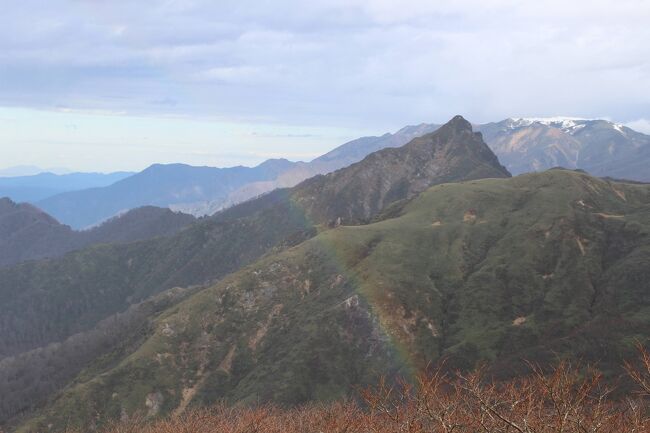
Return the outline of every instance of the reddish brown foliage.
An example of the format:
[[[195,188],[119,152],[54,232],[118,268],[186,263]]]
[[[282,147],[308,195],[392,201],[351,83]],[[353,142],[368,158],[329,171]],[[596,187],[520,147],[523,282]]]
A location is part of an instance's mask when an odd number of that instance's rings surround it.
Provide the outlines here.
[[[623,399],[611,400],[609,389],[602,385],[600,373],[573,368],[567,363],[562,363],[547,375],[534,365],[530,376],[503,383],[496,383],[486,379],[484,371],[480,369],[470,374],[446,374],[440,369],[419,376],[414,384],[404,381],[392,386],[383,380],[374,388],[360,391],[366,404],[362,407],[352,402],[341,402],[323,405],[313,405],[292,409],[282,409],[272,406],[251,408],[219,406],[191,411],[179,417],[148,423],[143,419],[112,425],[105,433],[193,433],[197,432],[234,433],[475,433],[641,433],[650,432],[650,354],[642,350],[639,365],[625,364],[631,378],[638,384],[640,391]]]

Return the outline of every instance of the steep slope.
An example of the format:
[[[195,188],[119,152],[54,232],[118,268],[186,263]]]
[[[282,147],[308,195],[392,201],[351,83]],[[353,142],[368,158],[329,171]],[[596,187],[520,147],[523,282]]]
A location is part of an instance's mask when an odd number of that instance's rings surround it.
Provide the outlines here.
[[[60,258],[26,262],[0,270],[0,358],[12,355],[66,338],[73,334],[91,329],[99,320],[126,309],[130,305],[169,288],[199,284],[224,275],[255,259],[286,239],[295,236],[299,239],[303,232],[308,234],[303,214],[273,208],[235,221],[202,221],[186,228],[175,235],[125,244],[100,244],[69,253]]]
[[[624,126],[605,120],[591,120],[566,118],[530,119],[520,118],[477,126],[484,135],[486,141],[502,162],[511,172],[517,174],[526,172],[543,170],[557,166],[573,169],[577,168],[582,169],[596,176],[605,176],[650,182],[650,172],[647,168],[650,164],[650,136],[644,135]]]
[[[650,186],[608,182],[564,169],[506,179],[490,179],[434,186],[409,202],[400,202],[374,224],[342,227],[326,231],[294,248],[268,256],[157,316],[154,333],[132,354],[116,356],[89,370],[94,374],[81,376],[20,431],[38,431],[50,423],[54,432],[67,425],[89,426],[138,413],[148,416],[182,412],[187,406],[218,401],[295,403],[341,397],[351,392],[352,386],[372,382],[378,374],[406,373],[448,355],[452,367],[468,368],[480,360],[490,361],[496,374],[511,374],[524,358],[543,363],[561,354],[599,362],[606,369],[619,362],[636,337],[646,338],[650,330],[650,267]]]
[[[44,173],[28,176],[6,177],[0,177],[0,197],[8,197],[16,202],[35,202],[60,193],[71,191],[97,187],[107,186],[134,174],[129,172],[115,172],[113,173],[72,173],[63,175],[59,175],[52,173]]]
[[[69,227],[60,223],[44,212],[29,204],[18,204],[3,197],[0,201],[0,267],[6,266],[29,260],[57,257],[69,252],[94,244],[129,242],[174,234],[184,227],[194,222],[195,218],[189,215],[173,212],[168,209],[145,207],[132,210],[121,216],[116,217],[93,229],[85,231],[74,231]]]
[[[360,161],[368,155],[379,150],[389,147],[400,147],[414,139],[438,129],[440,125],[421,124],[414,126],[407,126],[393,134],[387,133],[381,136],[362,137],[348,142],[321,156],[309,162],[298,162],[284,172],[280,173],[276,179],[249,183],[230,193],[226,200],[217,200],[200,204],[201,208],[192,208],[192,213],[210,215],[226,207],[242,202],[278,188],[292,187],[307,179],[320,174],[326,174]],[[174,208],[186,211],[190,209],[183,205]]]
[[[0,266],[16,263],[28,259],[46,257],[51,254],[68,248],[69,240],[74,234],[69,227],[59,224],[55,219],[31,205],[27,204],[17,204],[7,198],[0,198]]]
[[[376,137],[363,137],[349,142],[310,162],[291,162],[284,160],[270,160],[255,168],[239,167],[225,169],[186,166],[179,164],[167,166],[156,165],[109,189],[102,188],[61,195],[41,201],[39,205],[63,222],[77,228],[87,227],[125,210],[147,204],[166,207],[199,216],[213,214],[218,211],[278,188],[291,187],[315,175],[329,173],[357,162],[369,154],[385,148],[400,147],[413,139],[437,130],[440,125],[430,124],[403,127],[395,133]],[[536,119],[520,118],[474,126],[508,170],[516,174],[533,171],[541,171],[557,166],[583,169],[595,175],[643,181],[650,181],[650,174],[646,168],[650,161],[650,137],[609,121],[562,118]],[[7,190],[9,195],[23,193]]]
[[[239,167],[223,169],[204,167],[193,167],[177,164],[167,166],[155,165],[144,171],[109,188],[99,188],[59,195],[42,201],[37,204],[61,221],[79,229],[95,224],[120,212],[143,205],[157,205],[199,216],[211,214],[277,188],[292,187],[302,181],[319,174],[325,174],[357,162],[372,152],[391,147],[400,147],[415,138],[437,130],[440,125],[422,124],[403,128],[395,133],[376,137],[363,137],[345,144],[310,162],[293,163],[285,160],[270,160],[255,168]],[[595,175],[650,182],[650,171],[645,168],[650,162],[650,137],[618,124],[604,120],[589,120],[565,118],[533,119],[518,118],[475,126],[476,130],[482,133],[486,142],[509,171],[516,174],[533,171],[541,171],[557,166],[583,169]]]
[[[75,228],[87,228],[125,211],[147,205],[163,207],[184,203],[190,210],[194,203],[210,200],[225,200],[229,193],[247,183],[256,181],[274,179],[294,163],[284,160],[270,160],[254,168],[244,167],[220,168],[188,166],[184,164],[154,165],[141,172],[108,186],[64,193],[38,202],[37,205],[58,220]]]
[[[143,302],[132,305],[124,312],[106,318],[91,330],[73,335],[61,342],[55,343],[0,360],[0,414],[14,414],[27,412],[42,405],[50,394],[62,388],[92,361],[110,358],[130,353],[142,343],[144,338],[151,332],[155,317],[162,311],[175,305],[197,291],[198,287],[170,289]]]
[[[583,169],[594,175],[650,182],[650,171],[646,168],[650,163],[650,137],[619,124],[605,120],[591,119],[559,118],[512,118],[497,122],[473,125],[475,130],[482,133],[485,141],[506,168],[514,174],[545,170],[559,166],[571,169]],[[423,124],[415,126],[408,126],[394,134],[389,134],[379,137],[366,137],[354,140],[311,162],[317,168],[301,175],[301,170],[306,170],[305,166],[297,164],[295,168],[279,176],[276,181],[249,184],[234,194],[244,191],[243,197],[250,197],[277,187],[294,185],[296,179],[303,179],[315,174],[323,174],[358,161],[370,153],[388,147],[400,147],[412,139],[434,131],[440,127],[434,124]],[[336,161],[331,167],[329,161]]]
[[[509,171],[516,174],[534,171],[541,171],[559,166],[572,169],[579,168],[598,176],[645,181],[650,181],[650,171],[646,168],[650,163],[650,137],[609,121],[560,118],[544,119],[509,119],[499,122],[475,125],[475,130],[482,133],[485,141]],[[413,139],[435,131],[441,126],[432,123],[403,127],[397,133],[374,137],[364,137],[351,141],[308,163],[299,163],[273,180],[247,184],[231,193],[228,200],[209,203],[204,212],[209,214],[228,206],[277,188],[289,187],[318,174],[326,174],[359,161],[369,154],[385,148],[401,147]]]
[[[130,305],[169,288],[199,284],[220,278],[272,251],[276,252],[301,242],[327,227],[345,209],[347,222],[358,222],[375,216],[386,206],[409,197],[417,191],[446,179],[474,179],[481,173],[492,176],[508,176],[464,119],[456,118],[438,133],[396,152],[384,152],[376,157],[371,156],[354,166],[289,189],[278,190],[205,219],[173,236],[125,245],[103,245],[76,252],[59,259],[25,264],[0,271],[0,356],[10,356],[67,338],[76,333],[89,331],[101,320],[126,308]],[[340,189],[355,184],[355,194],[324,194],[321,203],[311,197],[320,190],[330,191],[329,183]],[[387,163],[396,170],[379,184],[376,170],[381,170]],[[368,196],[367,205],[360,209],[357,204],[345,202]],[[357,181],[344,173],[353,169]]]
[[[101,319],[124,309],[130,304],[172,287],[199,284],[225,275],[255,260],[273,248],[294,244],[316,234],[316,229],[326,227],[341,217],[348,223],[370,219],[391,203],[411,197],[416,192],[443,181],[473,179],[482,175],[492,177],[508,175],[479,137],[471,132],[471,126],[462,118],[456,117],[439,131],[397,150],[387,149],[371,155],[357,164],[329,175],[309,180],[291,189],[280,190],[227,210],[182,231],[174,236],[126,245],[111,245],[99,246],[73,253],[59,259],[24,264],[0,271],[0,356],[10,355],[61,339],[90,328]],[[385,176],[383,171],[388,166],[395,172]]]
[[[334,162],[340,167],[332,166],[327,167],[331,170],[341,168],[341,165],[346,166],[361,160],[370,154],[388,147],[400,147],[414,139],[433,132],[438,129],[441,125],[428,124],[424,124],[406,126],[393,134],[387,133],[379,137],[365,137],[346,143],[320,157],[316,158],[313,162],[319,164],[326,164]]]
[[[481,135],[473,132],[471,124],[460,116],[456,116],[449,122],[434,132],[413,140],[401,148],[387,148],[371,154],[360,162],[342,170],[305,181],[294,194],[294,198],[301,207],[308,210],[310,217],[324,223],[349,224],[367,221],[392,202],[410,198],[434,184],[493,177],[509,177],[510,175],[483,141]]]

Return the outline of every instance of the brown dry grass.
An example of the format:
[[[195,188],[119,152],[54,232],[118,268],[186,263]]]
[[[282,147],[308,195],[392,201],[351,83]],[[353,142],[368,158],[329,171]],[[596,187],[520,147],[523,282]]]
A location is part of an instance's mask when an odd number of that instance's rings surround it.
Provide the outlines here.
[[[599,372],[573,367],[568,363],[560,363],[553,371],[545,373],[533,364],[530,376],[499,384],[487,379],[484,370],[480,369],[470,374],[446,373],[440,368],[420,375],[414,383],[403,381],[394,385],[382,380],[375,388],[361,390],[363,403],[340,402],[289,409],[282,409],[271,405],[251,408],[220,405],[210,408],[193,410],[183,415],[153,422],[137,419],[112,425],[104,433],[325,433],[543,433],[650,433],[650,354],[641,348],[640,362],[626,364],[626,370],[639,388],[623,398],[611,399],[611,390],[603,384]]]

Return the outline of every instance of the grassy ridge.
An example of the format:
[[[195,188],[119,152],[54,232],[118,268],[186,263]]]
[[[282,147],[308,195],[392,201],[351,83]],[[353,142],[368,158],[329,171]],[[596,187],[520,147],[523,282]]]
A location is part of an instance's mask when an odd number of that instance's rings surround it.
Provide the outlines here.
[[[384,218],[366,226],[343,226],[323,233],[293,248],[264,258],[157,316],[154,333],[138,350],[102,371],[83,375],[20,431],[35,431],[51,423],[56,431],[66,424],[86,426],[137,413],[154,417],[221,400],[246,402],[271,401],[282,404],[332,400],[348,394],[352,386],[373,383],[379,375],[407,374],[445,355],[454,366],[470,368],[483,359],[492,362],[494,374],[505,376],[515,371],[522,357],[545,364],[559,355],[600,361],[605,370],[612,370],[630,350],[633,340],[650,333],[650,269],[650,186],[606,182],[581,173],[553,170],[509,179],[492,179],[434,186],[414,199],[392,207]]]

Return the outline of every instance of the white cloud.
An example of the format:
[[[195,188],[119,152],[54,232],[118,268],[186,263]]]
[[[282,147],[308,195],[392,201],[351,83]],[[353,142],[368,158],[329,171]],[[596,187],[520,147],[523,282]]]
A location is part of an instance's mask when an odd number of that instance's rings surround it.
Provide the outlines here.
[[[632,129],[646,134],[650,134],[650,120],[648,119],[636,119],[638,120],[631,121],[626,123],[625,125]]]
[[[123,0],[97,2],[26,0],[5,5],[0,23],[0,104],[39,107],[64,106],[71,108],[153,114],[213,115],[291,123],[362,125],[390,129],[420,121],[442,121],[459,112],[476,121],[494,120],[512,115],[545,116],[565,112],[584,117],[608,116],[619,121],[650,117],[650,4],[645,0],[544,1],[484,0],[431,1],[427,0],[331,0],[258,2],[250,0],[153,0],[146,3]],[[176,104],[155,104],[150,101],[173,100]]]
[[[222,82],[231,83],[257,82],[265,76],[263,69],[250,66],[238,66],[234,67],[217,67],[208,69],[208,70],[199,72],[196,76],[199,80],[214,80]]]

